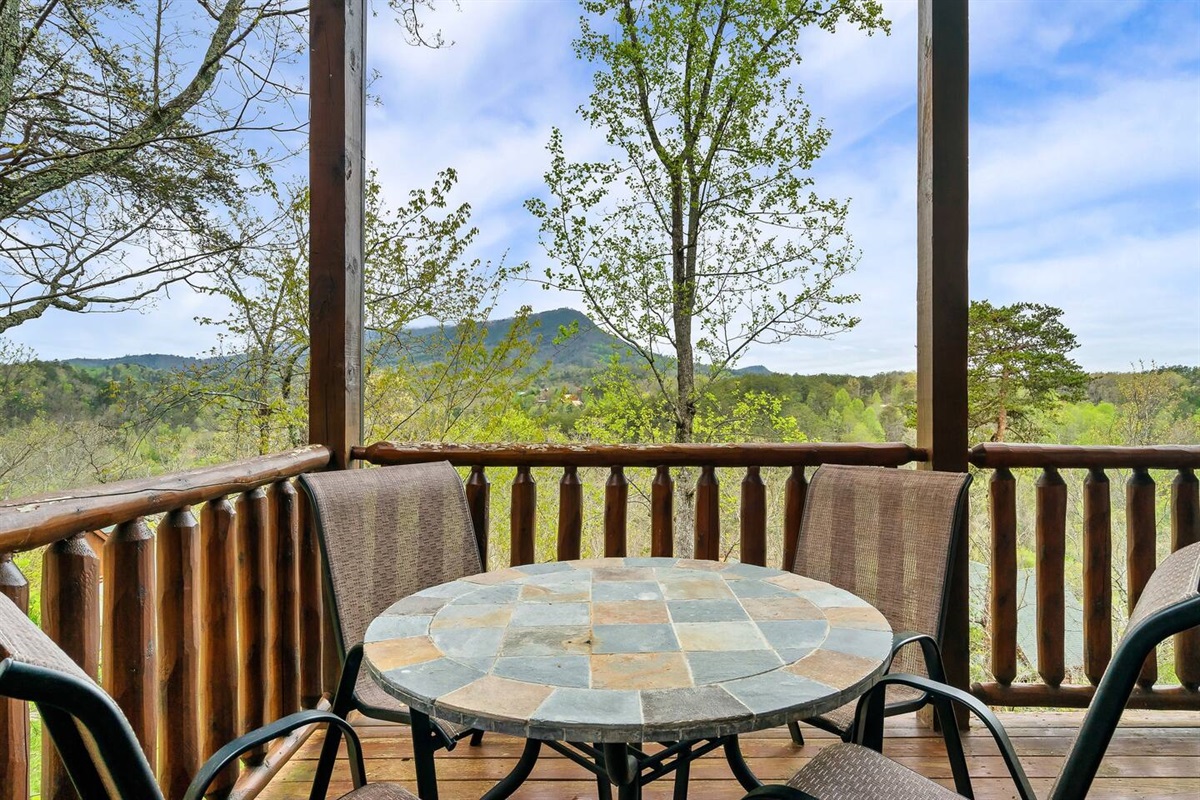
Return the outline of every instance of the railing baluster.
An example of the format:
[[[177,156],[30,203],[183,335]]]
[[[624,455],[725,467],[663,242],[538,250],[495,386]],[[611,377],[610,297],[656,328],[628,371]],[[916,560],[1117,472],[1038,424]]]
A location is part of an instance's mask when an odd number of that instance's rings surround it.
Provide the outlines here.
[[[489,483],[485,473],[485,467],[473,466],[465,487],[466,495],[481,559],[482,568],[486,571],[488,567],[489,529],[490,513],[489,509],[490,491]]]
[[[656,470],[651,486],[651,555],[655,557],[672,557],[674,550],[674,484],[669,467],[659,465]]]
[[[799,540],[799,536],[807,490],[807,483],[803,466],[793,466],[785,483],[785,499],[783,540],[784,538],[782,569],[790,571],[794,569]]]
[[[1145,468],[1134,468],[1126,483],[1128,608],[1131,613],[1155,568],[1156,560],[1155,483]],[[1148,689],[1157,680],[1157,650],[1152,650],[1144,664],[1138,679],[1139,684]]]
[[[92,678],[97,678],[100,652],[99,559],[88,542],[86,533],[81,532],[48,546],[43,553],[41,628]],[[77,795],[50,737],[42,736],[41,797],[47,800],[73,800]]]
[[[299,493],[298,504],[300,515],[299,587],[300,603],[300,678],[301,705],[305,708],[313,708],[319,702],[322,693],[321,670],[322,580],[319,544],[313,519],[306,494]]]
[[[0,697],[0,800],[27,800],[29,796],[29,719],[27,703]],[[23,574],[14,562],[10,553],[4,552],[0,554],[0,593],[10,598],[24,613],[28,613],[29,585]]]
[[[156,540],[158,571],[158,686],[159,756],[157,777],[166,799],[182,798],[201,761],[197,702],[200,640],[199,599],[199,527],[189,507],[168,512],[159,525]]]
[[[1172,552],[1200,541],[1200,483],[1192,469],[1180,469],[1172,483]],[[1175,660],[1176,672],[1181,684],[1195,692],[1200,685],[1200,629],[1193,629],[1175,636]]]
[[[536,537],[536,483],[528,466],[519,466],[512,485],[511,518],[511,565],[516,566],[533,563],[536,557],[535,549]]]
[[[694,540],[695,557],[699,559],[721,560],[719,490],[719,485],[714,466],[702,466],[696,486],[696,506]]]
[[[991,649],[991,671],[998,682],[1007,686],[1015,679],[1017,671],[1017,537],[1016,514],[1016,482],[1010,470],[1002,467],[994,470],[990,481],[989,496],[992,538],[992,559],[990,605]]]
[[[201,756],[206,758],[237,736],[238,682],[240,665],[237,650],[237,627],[234,584],[235,568],[235,523],[233,506],[225,497],[205,503],[201,510],[200,605],[204,629],[204,645],[201,649],[199,700]],[[238,775],[235,767],[224,772],[212,785],[208,797],[227,797]]]
[[[1083,583],[1083,596],[1084,672],[1090,682],[1097,686],[1111,658],[1112,642],[1112,584],[1110,483],[1102,468],[1091,468],[1084,482]]]
[[[627,553],[627,517],[628,483],[622,466],[613,466],[610,470],[610,475],[606,483],[605,494],[604,528],[605,532],[605,557],[625,557]]]
[[[240,660],[242,668],[239,703],[239,726],[242,734],[260,726],[265,722],[265,685],[268,678],[265,655],[266,573],[263,563],[263,550],[270,522],[268,497],[261,487],[241,494],[236,506],[237,532],[237,566],[236,575]],[[246,766],[257,766],[263,759],[266,750],[260,747],[242,758]]]
[[[102,634],[102,675],[104,687],[123,710],[153,769],[157,763],[157,731],[155,617],[156,580],[153,535],[141,517],[117,525],[104,547],[102,558],[102,573],[104,577]]]
[[[761,476],[761,469],[755,465],[748,468],[741,484],[741,520],[740,560],[744,563],[765,566],[766,560],[766,488]]]
[[[271,656],[272,662],[270,674],[278,680],[278,686],[273,701],[268,703],[268,719],[277,719],[299,709],[299,603],[298,590],[299,576],[297,555],[299,534],[299,515],[297,491],[288,479],[276,483],[273,488],[275,505],[274,566],[275,586],[273,594],[275,613],[270,617],[275,630],[270,638],[274,645]]]
[[[1060,686],[1065,676],[1064,654],[1065,622],[1065,589],[1064,576],[1065,554],[1066,484],[1056,469],[1047,466],[1037,480],[1036,538],[1037,558],[1037,619],[1038,671],[1044,682],[1053,687]]]
[[[559,484],[559,512],[557,550],[557,559],[561,561],[579,559],[581,552],[582,522],[582,484],[575,466],[566,466]]]

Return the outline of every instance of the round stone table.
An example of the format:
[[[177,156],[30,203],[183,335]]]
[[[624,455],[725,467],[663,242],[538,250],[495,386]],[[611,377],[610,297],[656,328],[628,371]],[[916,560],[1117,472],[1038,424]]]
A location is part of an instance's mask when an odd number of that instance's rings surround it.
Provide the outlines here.
[[[625,797],[636,797],[636,786],[660,775],[664,763],[625,743],[678,742],[684,769],[697,752],[723,745],[742,783],[753,780],[738,753],[735,764],[736,735],[828,712],[861,695],[880,677],[893,640],[889,624],[876,609],[853,594],[792,573],[743,564],[668,558],[606,558],[527,565],[473,576],[432,587],[397,602],[370,624],[365,637],[364,660],[379,685],[414,710],[414,733],[427,715],[479,729],[529,738],[533,752],[488,798],[505,797],[529,774],[540,743],[604,743],[603,748],[582,746],[585,757],[574,758],[592,770],[599,761]]]

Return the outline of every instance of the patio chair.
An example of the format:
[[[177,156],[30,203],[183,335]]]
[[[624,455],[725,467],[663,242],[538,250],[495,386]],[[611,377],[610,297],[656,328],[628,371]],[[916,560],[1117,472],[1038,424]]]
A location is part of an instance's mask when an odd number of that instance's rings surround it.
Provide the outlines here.
[[[824,581],[854,593],[874,606],[886,617],[895,633],[889,671],[924,674],[942,683],[945,676],[940,653],[948,595],[949,570],[954,556],[957,531],[964,521],[970,475],[963,473],[832,465],[824,465],[813,475],[808,489],[793,572]],[[910,686],[892,685],[884,713],[890,715],[916,710],[927,703],[928,695]],[[855,721],[853,702],[824,715],[803,721],[849,739]],[[794,743],[803,745],[803,737],[796,722],[789,725]]]
[[[955,702],[965,705],[983,723],[996,742],[1021,800],[1034,800],[1035,795],[1003,727],[987,706],[966,692],[914,675],[890,674],[858,701],[855,743],[840,743],[822,750],[784,786],[766,786],[751,791],[744,800],[810,800],[815,797],[854,800],[891,800],[971,797],[971,783],[952,707]],[[1049,800],[1083,800],[1087,795],[1144,663],[1154,647],[1169,637],[1200,625],[1200,542],[1180,549],[1165,559],[1147,583],[1088,708],[1076,739],[1048,796]],[[886,687],[906,686],[932,694],[954,776],[956,793],[882,756],[884,718],[881,712]]]
[[[128,721],[114,701],[6,596],[0,594],[0,696],[34,703],[79,796],[85,800],[162,800],[163,795]],[[358,737],[346,720],[325,711],[303,710],[237,738],[211,756],[200,769],[185,794],[185,800],[202,800],[211,782],[243,754],[306,725],[322,723],[345,734],[354,790],[342,798],[357,800],[418,800],[415,796],[396,784],[365,783],[364,766]]]
[[[327,598],[342,667],[331,710],[343,718],[354,709],[371,718],[407,724],[412,722],[408,707],[384,691],[361,666],[363,641],[368,624],[396,601],[434,585],[484,571],[461,480],[452,465],[444,462],[326,472],[300,475],[300,484],[309,498],[331,592]],[[476,745],[483,733],[432,718],[427,741],[413,742],[420,793],[432,796],[436,785],[432,753],[439,749],[452,750],[460,739],[470,736]],[[318,762],[314,786],[326,787],[332,773],[338,745],[336,731],[330,731]]]

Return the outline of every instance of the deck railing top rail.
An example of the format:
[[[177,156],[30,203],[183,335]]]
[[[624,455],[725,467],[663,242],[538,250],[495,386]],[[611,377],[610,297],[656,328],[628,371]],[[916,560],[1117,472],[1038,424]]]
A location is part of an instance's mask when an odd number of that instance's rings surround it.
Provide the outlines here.
[[[811,466],[826,463],[883,466],[891,466],[928,460],[927,451],[901,443],[830,443],[658,444],[582,445],[560,444],[428,444],[380,442],[366,447],[353,447],[351,457],[377,464],[402,464],[444,459],[457,466],[510,467],[649,467],[774,467]]]
[[[1170,445],[1133,447],[1111,446],[1071,446],[1061,445],[984,443],[974,446],[970,451],[969,460],[974,466],[990,468],[1057,468],[1111,469],[1128,468],[1161,469],[1200,469],[1200,445]]]
[[[143,516],[161,513],[246,491],[327,466],[331,457],[330,449],[319,444],[286,452],[156,477],[130,480],[0,503],[0,552],[19,552],[39,548],[84,531],[96,530]]]

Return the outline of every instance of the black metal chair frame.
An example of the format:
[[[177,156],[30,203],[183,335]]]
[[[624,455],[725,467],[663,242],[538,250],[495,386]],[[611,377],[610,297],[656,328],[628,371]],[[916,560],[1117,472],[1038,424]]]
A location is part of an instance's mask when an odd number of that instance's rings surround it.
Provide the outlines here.
[[[123,800],[127,798],[162,799],[162,793],[133,731],[114,701],[94,683],[53,669],[8,658],[0,662],[0,696],[34,703],[79,796],[84,800]],[[307,725],[321,723],[345,735],[353,785],[356,789],[365,785],[365,770],[358,735],[344,719],[327,711],[307,710],[297,712],[250,732],[225,745],[203,764],[184,796],[185,800],[201,800],[216,777],[245,753]],[[116,795],[112,795],[94,760],[99,759]],[[85,743],[79,725],[87,731],[95,752]],[[314,786],[313,800],[324,796],[324,790],[317,796]]]
[[[1097,688],[1074,743],[1048,800],[1085,800],[1145,661],[1155,646],[1169,637],[1200,625],[1200,595],[1194,595],[1149,614],[1126,632]],[[917,675],[887,674],[860,700],[856,710],[854,743],[882,753],[885,687],[892,684],[903,685],[924,691],[934,704],[955,781],[955,790],[965,797],[973,797],[970,778],[953,707],[955,703],[964,706],[982,722],[997,744],[1021,800],[1037,800],[1012,744],[999,720],[987,706],[974,696],[959,689]],[[787,786],[762,786],[746,795],[744,800],[815,800],[810,794]]]

